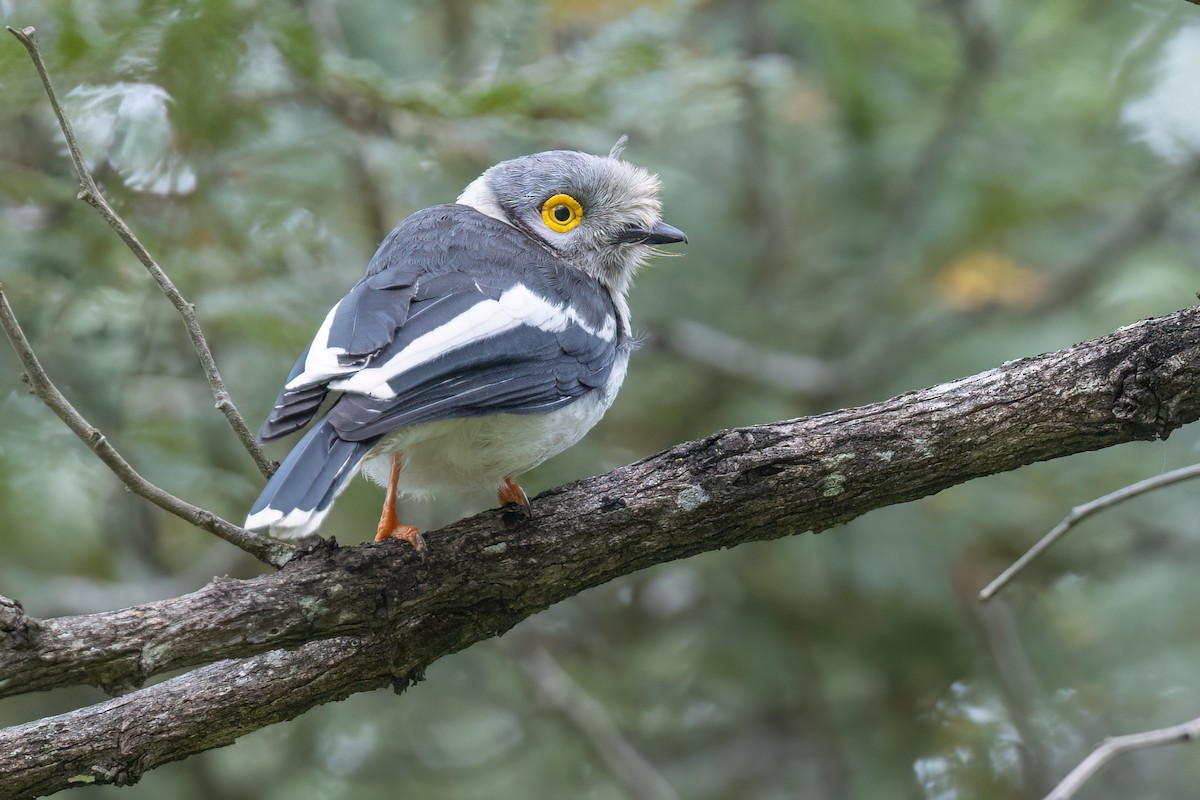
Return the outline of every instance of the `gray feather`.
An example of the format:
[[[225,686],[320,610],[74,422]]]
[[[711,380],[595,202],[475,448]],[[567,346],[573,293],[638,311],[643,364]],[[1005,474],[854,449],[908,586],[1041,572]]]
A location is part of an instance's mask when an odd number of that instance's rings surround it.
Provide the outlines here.
[[[288,513],[294,510],[320,512],[328,508],[336,496],[353,476],[365,456],[378,439],[351,442],[341,438],[328,422],[323,421],[308,432],[292,450],[272,477],[250,511],[250,517],[268,508]]]

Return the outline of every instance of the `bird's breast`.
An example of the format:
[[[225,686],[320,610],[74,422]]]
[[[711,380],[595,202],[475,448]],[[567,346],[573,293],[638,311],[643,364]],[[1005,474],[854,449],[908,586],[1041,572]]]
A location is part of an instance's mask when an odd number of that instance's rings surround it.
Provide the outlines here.
[[[382,484],[388,479],[391,453],[399,452],[403,455],[398,490],[411,497],[427,497],[442,493],[499,486],[506,476],[519,476],[578,442],[602,417],[614,398],[626,372],[627,354],[622,354],[615,364],[606,385],[583,395],[570,404],[545,414],[504,414],[447,420],[405,428],[390,434],[371,451],[363,462],[362,472],[374,482]]]

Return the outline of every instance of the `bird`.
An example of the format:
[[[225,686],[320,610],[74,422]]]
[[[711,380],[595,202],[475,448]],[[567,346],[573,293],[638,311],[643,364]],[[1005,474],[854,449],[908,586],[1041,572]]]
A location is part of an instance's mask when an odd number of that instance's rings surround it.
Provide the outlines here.
[[[359,471],[386,489],[375,541],[404,540],[423,553],[426,542],[417,527],[400,523],[395,509],[399,497],[422,499],[449,492],[494,487],[501,507],[513,505],[531,515],[529,499],[515,478],[579,441],[600,420],[620,389],[635,342],[626,296],[635,273],[660,245],[688,242],[684,232],[662,220],[659,177],[623,159],[624,136],[607,155],[555,149],[503,161],[482,172],[453,202],[420,210],[400,222],[382,241],[362,277],[328,313],[292,369],[257,437],[266,443],[311,426],[279,465],[248,514],[244,528],[278,539],[302,538],[317,532],[339,494]]]

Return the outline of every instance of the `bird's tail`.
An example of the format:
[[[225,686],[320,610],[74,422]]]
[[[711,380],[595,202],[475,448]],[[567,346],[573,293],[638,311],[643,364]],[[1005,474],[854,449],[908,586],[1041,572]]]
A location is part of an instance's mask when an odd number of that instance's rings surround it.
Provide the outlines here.
[[[298,442],[269,481],[250,511],[244,526],[248,530],[267,531],[269,535],[281,538],[303,537],[316,531],[331,508],[336,497],[346,486],[377,439],[360,442],[348,441],[341,438],[327,421],[320,421]]]

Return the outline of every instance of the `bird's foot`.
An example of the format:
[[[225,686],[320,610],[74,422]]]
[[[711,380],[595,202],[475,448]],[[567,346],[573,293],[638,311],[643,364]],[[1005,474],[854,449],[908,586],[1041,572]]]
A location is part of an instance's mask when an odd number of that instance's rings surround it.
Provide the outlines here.
[[[498,489],[497,494],[499,503],[502,508],[511,505],[515,505],[529,518],[533,518],[532,509],[528,498],[522,487],[511,479],[510,475],[504,478],[504,485]]]
[[[424,554],[426,550],[426,542],[417,527],[397,523],[391,526],[385,525],[381,522],[374,540],[377,544],[391,538],[408,542],[419,554]]]
[[[385,499],[374,542],[379,543],[391,538],[406,541],[424,558],[426,546],[424,539],[416,527],[400,523],[396,515],[397,486],[402,464],[400,452],[392,453],[389,479],[386,489]]]

